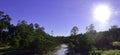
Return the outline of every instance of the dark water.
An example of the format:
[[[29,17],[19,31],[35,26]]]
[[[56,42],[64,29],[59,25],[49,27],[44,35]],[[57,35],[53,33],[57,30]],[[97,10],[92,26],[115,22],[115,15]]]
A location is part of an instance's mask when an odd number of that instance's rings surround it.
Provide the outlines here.
[[[54,55],[66,55],[68,48],[66,47],[69,47],[65,44],[63,44],[59,47],[61,48],[57,50]]]

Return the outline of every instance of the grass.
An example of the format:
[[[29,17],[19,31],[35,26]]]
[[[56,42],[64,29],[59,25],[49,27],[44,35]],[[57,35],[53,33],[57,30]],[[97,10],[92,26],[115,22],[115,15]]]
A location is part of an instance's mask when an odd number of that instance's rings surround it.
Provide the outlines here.
[[[104,51],[100,50],[97,50],[90,52],[90,55],[120,55],[120,50],[106,50]]]
[[[11,47],[12,46],[6,46],[4,47],[0,47],[0,50],[5,49],[7,49]]]
[[[120,50],[110,50],[106,51],[102,51],[104,52],[100,55],[120,55]]]

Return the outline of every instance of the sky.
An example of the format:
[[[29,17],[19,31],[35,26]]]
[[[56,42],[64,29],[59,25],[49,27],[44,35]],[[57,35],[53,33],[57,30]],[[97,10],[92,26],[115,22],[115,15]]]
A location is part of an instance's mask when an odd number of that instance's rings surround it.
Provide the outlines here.
[[[49,33],[50,35],[52,30],[54,34],[52,35],[58,36],[56,35],[62,36],[66,36],[70,35],[70,32],[73,26],[77,26],[79,29],[79,33],[85,33],[86,31],[86,26],[91,25],[89,24],[94,24],[95,28],[95,30],[100,31],[108,30],[112,25],[116,25],[120,26],[120,14],[119,16],[120,12],[120,0],[0,0],[0,11],[2,11],[6,13],[7,14],[9,14],[12,19],[11,23],[15,25],[17,24],[18,20],[25,20],[29,23],[38,23],[39,25],[44,27],[45,28],[45,32]],[[111,9],[111,13],[112,13],[107,21],[104,22],[106,23],[96,21],[93,14],[94,12],[95,6],[96,8],[98,4],[102,5],[102,4],[107,6]],[[103,14],[105,12],[104,10]]]

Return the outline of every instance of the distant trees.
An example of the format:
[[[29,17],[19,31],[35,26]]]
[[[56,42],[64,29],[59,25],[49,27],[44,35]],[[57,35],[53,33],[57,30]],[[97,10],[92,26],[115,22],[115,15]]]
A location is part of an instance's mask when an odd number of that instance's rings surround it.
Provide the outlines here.
[[[96,33],[96,32],[95,28],[93,24],[90,24],[90,25],[86,27],[87,33],[91,33],[92,34]]]
[[[95,28],[93,24],[90,24],[90,25],[86,27],[87,32],[84,34],[86,34],[88,39],[91,43],[92,44],[94,45],[95,44],[96,32]]]
[[[71,36],[77,35],[77,34],[79,30],[77,26],[74,26],[71,31]]]
[[[117,29],[119,27],[117,25],[113,25],[112,27],[111,25],[111,29]]]

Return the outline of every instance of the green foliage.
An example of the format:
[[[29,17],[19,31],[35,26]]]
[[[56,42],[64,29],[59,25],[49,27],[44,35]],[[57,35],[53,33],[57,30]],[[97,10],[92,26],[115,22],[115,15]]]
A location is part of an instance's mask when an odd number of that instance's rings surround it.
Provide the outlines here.
[[[120,28],[117,28],[119,27],[115,25],[111,27],[112,28],[107,31],[100,32],[96,32],[95,28],[93,24],[89,25],[86,29],[87,29],[87,32],[83,34],[77,34],[78,32],[78,27],[74,26],[71,31],[71,36],[66,37],[62,36],[59,36],[55,37],[51,36],[44,31],[44,27],[42,27],[38,24],[37,23],[33,24],[29,24],[24,20],[19,21],[21,20],[19,20],[17,25],[16,26],[10,23],[11,19],[9,16],[9,15],[4,14],[4,12],[0,11],[0,45],[8,45],[12,47],[12,48],[19,49],[29,50],[31,52],[38,53],[42,55],[43,54],[53,50],[55,47],[62,43],[65,43],[69,45],[69,50],[74,52],[83,54],[87,55],[90,54],[95,55],[93,54],[97,55],[101,54],[112,55],[118,54],[119,55],[119,51],[117,50],[113,50],[101,52],[103,51],[97,49],[107,50],[106,49],[108,50],[111,49],[120,49],[120,42],[119,44],[120,40]],[[119,41],[117,42],[114,41]]]
[[[120,33],[119,35],[120,31],[120,28],[115,28],[115,27],[111,29],[110,29],[107,31],[102,32],[98,32],[96,38],[96,47],[102,49],[116,49],[115,45],[114,47],[113,44],[114,42],[118,41],[119,43],[120,39]],[[116,48],[119,49],[120,49],[120,48]]]
[[[117,42],[113,42],[112,45],[115,46],[120,46],[120,42],[116,41]]]
[[[7,42],[9,35],[8,37],[8,32],[7,31],[10,26],[10,22],[11,18],[10,19],[9,15],[4,14],[4,12],[0,11],[0,42],[3,43]]]
[[[25,20],[20,21],[22,20],[19,20],[17,25],[15,27],[14,25],[10,23],[11,19],[9,16],[4,14],[4,12],[0,11],[0,44],[10,45],[12,48],[19,49],[29,50],[31,54],[31,52],[42,54],[41,55],[48,52],[53,50],[54,48],[55,47],[59,45],[61,43],[57,40],[52,36],[51,36],[44,31],[44,27],[40,27],[39,24],[35,23],[35,24],[30,23],[32,24],[28,24]]]
[[[99,50],[94,50],[96,51],[92,51],[91,50],[90,55],[120,55],[120,50],[104,50],[106,51]]]
[[[19,45],[19,40],[15,38],[16,39],[11,40],[10,45],[14,47],[14,48],[18,48],[20,44]]]
[[[89,54],[89,50],[90,52],[93,46],[92,42],[87,39],[87,35],[83,34],[78,34],[80,35],[77,35],[73,37],[71,35],[70,39],[71,37],[71,40],[69,44],[69,48],[72,50],[73,50],[77,53],[85,54]],[[75,38],[74,39],[74,37],[75,37]]]
[[[105,51],[100,55],[120,55],[120,50],[107,50],[109,51]]]

